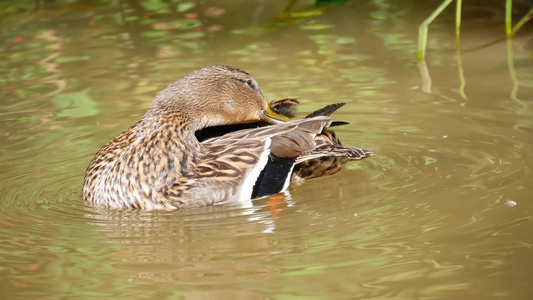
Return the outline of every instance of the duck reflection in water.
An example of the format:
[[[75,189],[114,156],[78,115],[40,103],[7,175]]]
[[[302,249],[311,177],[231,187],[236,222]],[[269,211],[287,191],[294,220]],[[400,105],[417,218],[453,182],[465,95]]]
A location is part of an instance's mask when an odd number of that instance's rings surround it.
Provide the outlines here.
[[[85,216],[96,231],[101,231],[107,244],[116,244],[111,249],[121,249],[110,254],[107,259],[116,267],[128,273],[128,278],[161,282],[174,282],[182,284],[221,284],[231,280],[237,282],[256,279],[267,278],[276,274],[276,270],[267,267],[266,260],[273,254],[281,251],[274,235],[275,225],[270,213],[258,206],[254,206],[249,203],[235,203],[223,206],[209,206],[191,210],[169,211],[121,210],[103,207],[88,207]]]

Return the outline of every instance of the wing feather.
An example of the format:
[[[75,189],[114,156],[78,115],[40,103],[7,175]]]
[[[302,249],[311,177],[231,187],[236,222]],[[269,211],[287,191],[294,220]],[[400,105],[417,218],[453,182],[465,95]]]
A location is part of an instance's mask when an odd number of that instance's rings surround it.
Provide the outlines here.
[[[268,161],[268,156],[272,154],[281,157],[293,158],[299,155],[314,150],[316,146],[313,140],[315,136],[331,123],[331,118],[323,116],[291,121],[270,126],[237,131],[203,141],[201,145],[204,153],[199,162],[188,175],[180,178],[165,191],[165,196],[179,207],[215,204],[247,200],[251,198],[253,187],[260,173]],[[200,203],[197,199],[204,199]]]

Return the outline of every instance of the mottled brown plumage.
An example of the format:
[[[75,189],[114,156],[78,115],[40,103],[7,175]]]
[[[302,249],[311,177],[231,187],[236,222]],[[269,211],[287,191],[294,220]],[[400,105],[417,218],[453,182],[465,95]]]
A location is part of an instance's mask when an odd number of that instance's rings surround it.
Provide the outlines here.
[[[101,148],[91,162],[86,172],[83,189],[83,197],[88,205],[120,208],[125,207],[147,209],[174,209],[196,207],[250,199],[256,190],[262,170],[273,156],[291,160],[302,159],[302,153],[313,153],[315,136],[331,123],[331,118],[323,116],[286,122],[270,126],[232,131],[227,129],[210,133],[199,140],[199,133],[212,127],[258,122],[262,113],[267,109],[267,103],[261,93],[255,80],[246,72],[227,66],[211,66],[196,70],[165,89],[157,96],[142,119]]]
[[[291,181],[298,181],[338,173],[349,161],[363,159],[370,156],[374,156],[374,153],[368,150],[352,147],[344,147],[335,132],[330,129],[324,128],[322,132],[315,137],[316,148],[307,152],[296,159],[296,164],[293,171]],[[296,115],[296,106],[301,103],[297,99],[289,98],[281,98],[269,102],[270,109],[275,113],[281,114],[289,119],[294,119]],[[329,105],[314,112],[304,118],[313,118],[319,116],[329,116],[346,103],[338,103]],[[348,124],[345,122],[334,122],[330,126]]]
[[[297,109],[297,105],[301,104],[300,101],[294,98],[277,98],[279,99],[272,100],[269,104],[270,109],[276,113],[277,113],[290,119],[296,117]]]

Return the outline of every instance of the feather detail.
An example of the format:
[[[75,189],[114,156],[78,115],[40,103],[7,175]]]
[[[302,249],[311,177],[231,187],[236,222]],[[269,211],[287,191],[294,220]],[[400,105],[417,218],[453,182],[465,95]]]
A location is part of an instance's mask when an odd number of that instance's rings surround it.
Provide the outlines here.
[[[325,107],[315,111],[312,113],[306,116],[305,118],[311,118],[317,116],[329,116],[337,110],[346,104],[347,103],[335,103],[337,104],[332,104],[328,105]]]
[[[169,201],[175,204],[178,208],[191,206],[187,199],[203,199],[205,205],[242,201],[251,199],[258,188],[253,185],[269,184],[256,181],[267,164],[268,157],[272,155],[286,159],[293,159],[300,154],[309,152],[315,149],[314,137],[331,123],[331,118],[322,116],[313,118],[291,121],[280,124],[252,129],[247,129],[229,133],[220,137],[211,138],[201,143],[204,154],[189,176],[184,176],[177,182],[166,189],[165,193]],[[288,169],[278,170],[285,174],[278,174],[279,178],[283,178],[283,182],[278,189],[267,189],[272,193],[280,192],[286,188],[285,179],[290,176],[294,165],[294,159]],[[264,196],[261,192],[259,196]]]
[[[336,133],[328,128],[324,128],[324,130],[315,136],[314,141],[317,147],[312,150],[298,155],[295,160],[295,166],[292,175],[292,181],[298,181],[333,174],[341,170],[349,161],[363,159],[367,157],[374,156],[374,153],[368,150],[354,147],[344,147],[341,143]],[[282,98],[271,101],[270,106],[274,112],[289,118],[294,118],[296,114],[296,106],[301,103],[298,100],[290,98]],[[319,116],[329,116],[346,104],[344,103],[337,103],[328,105],[309,114],[304,118],[313,118]],[[348,124],[347,122],[337,121],[333,121],[329,127]]]

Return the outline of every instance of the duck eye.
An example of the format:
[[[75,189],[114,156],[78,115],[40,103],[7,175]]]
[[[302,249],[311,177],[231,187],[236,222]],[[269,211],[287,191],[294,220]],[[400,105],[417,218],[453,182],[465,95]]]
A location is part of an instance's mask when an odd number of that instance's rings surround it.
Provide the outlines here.
[[[249,87],[254,88],[253,82],[250,80],[249,79],[246,83]]]

